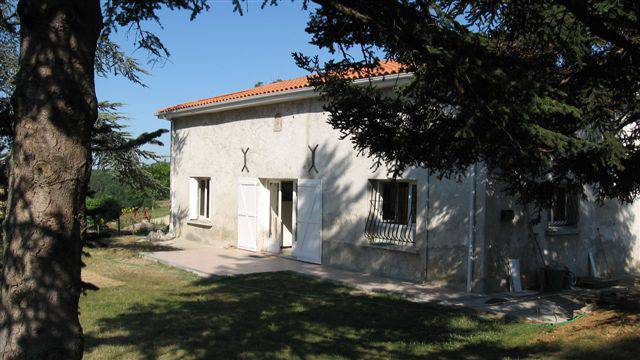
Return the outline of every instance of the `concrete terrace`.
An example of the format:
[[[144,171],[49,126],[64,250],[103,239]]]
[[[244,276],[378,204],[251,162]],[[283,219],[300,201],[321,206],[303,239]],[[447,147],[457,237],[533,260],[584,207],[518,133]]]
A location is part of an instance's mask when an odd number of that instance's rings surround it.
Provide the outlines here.
[[[178,239],[157,243],[167,249],[172,250],[141,253],[142,257],[191,272],[203,277],[214,276],[232,276],[265,272],[290,271],[338,283],[366,292],[389,293],[405,297],[415,302],[430,302],[450,306],[465,307],[502,316],[546,323],[556,323],[568,320],[574,317],[574,311],[579,309],[584,305],[569,293],[564,293],[542,296],[534,292],[524,292],[520,294],[505,293],[488,295],[462,292],[431,283],[414,283],[344,270],[326,266],[307,263],[280,256],[263,253],[257,253],[231,248],[220,248],[198,242]],[[486,303],[491,299],[497,302],[490,304]]]

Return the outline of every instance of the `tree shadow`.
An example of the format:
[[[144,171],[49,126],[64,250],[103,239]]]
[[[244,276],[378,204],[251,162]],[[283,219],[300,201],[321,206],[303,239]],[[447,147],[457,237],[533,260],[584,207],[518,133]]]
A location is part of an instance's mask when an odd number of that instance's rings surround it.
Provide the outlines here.
[[[632,337],[612,340],[605,346],[598,346],[594,348],[574,347],[557,355],[557,358],[570,360],[593,359],[632,359],[638,357],[637,349],[640,338],[637,336],[633,338]]]
[[[3,224],[5,242],[2,247],[4,262],[0,279],[2,290],[0,309],[0,340],[13,342],[2,343],[3,351],[10,352],[28,348],[31,354],[54,353],[53,357],[65,354],[76,353],[80,350],[69,334],[79,337],[82,331],[77,317],[78,311],[78,299],[85,285],[80,281],[82,243],[80,239],[80,223],[73,214],[79,213],[78,209],[61,209],[55,206],[47,196],[38,196],[34,198],[26,196],[34,185],[21,179],[13,179],[13,189],[6,218]],[[11,230],[14,238],[9,241],[8,235]],[[48,338],[50,342],[43,342],[42,338]],[[62,259],[57,254],[66,254]],[[58,343],[52,347],[52,341]]]
[[[640,225],[640,219],[636,214],[640,208],[640,203],[623,204],[615,200],[597,201],[588,188],[585,197],[580,202],[577,226],[567,227],[556,233],[548,224],[549,215],[547,210],[541,210],[539,222],[532,227],[541,250],[536,249],[535,243],[529,239],[528,220],[524,207],[503,193],[503,185],[490,179],[488,186],[487,197],[487,240],[487,291],[504,290],[508,288],[508,268],[507,259],[520,259],[522,282],[525,288],[538,289],[540,286],[539,269],[545,265],[566,267],[578,277],[593,275],[590,263],[590,256],[594,259],[596,271],[602,276],[608,273],[615,277],[640,273],[640,243],[637,229]],[[512,218],[501,218],[502,211],[512,210]]]
[[[171,298],[162,299],[152,303],[134,305],[117,316],[99,320],[99,331],[87,333],[87,347],[89,351],[101,345],[131,346],[145,359],[155,359],[168,351],[198,358],[274,358],[278,357],[295,358],[320,357],[351,358],[399,358],[406,359],[439,358],[493,358],[530,356],[551,349],[545,346],[525,347],[512,347],[501,342],[498,336],[509,329],[510,324],[502,320],[492,320],[470,311],[416,303],[387,296],[371,296],[353,293],[352,289],[289,272],[278,272],[198,280],[193,286]],[[116,335],[102,336],[103,332]]]
[[[177,251],[181,249],[175,247],[156,243],[150,241],[142,240],[144,241],[139,241],[123,243],[123,242],[116,241],[108,243],[107,246],[112,249],[125,250],[138,253],[139,252],[146,252],[169,251]]]

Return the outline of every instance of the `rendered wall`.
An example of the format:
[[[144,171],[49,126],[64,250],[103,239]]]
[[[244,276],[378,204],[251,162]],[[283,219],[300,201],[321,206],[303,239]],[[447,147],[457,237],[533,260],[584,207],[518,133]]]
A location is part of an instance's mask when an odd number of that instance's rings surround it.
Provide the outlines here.
[[[317,178],[323,181],[323,245],[322,264],[414,281],[427,279],[463,283],[466,260],[465,246],[468,232],[468,182],[439,181],[423,169],[413,169],[402,176],[406,179],[416,179],[418,186],[418,205],[416,247],[411,251],[400,251],[371,247],[363,236],[366,218],[369,211],[368,179],[386,179],[386,170],[371,171],[372,160],[357,154],[348,140],[339,140],[339,134],[326,123],[327,117],[318,101],[312,99],[287,103],[177,118],[172,125],[171,211],[174,230],[177,235],[188,239],[206,242],[218,246],[235,245],[237,236],[237,177],[274,178],[284,179]],[[188,177],[211,177],[212,226],[200,226],[189,223],[188,219]],[[317,145],[316,166],[319,172],[308,173],[311,152],[308,147]],[[282,115],[282,131],[274,132],[273,119],[276,112]],[[243,156],[240,148],[250,148],[247,156],[249,173],[242,173]]]
[[[566,266],[578,276],[589,276],[590,272],[588,260],[589,252],[595,255],[599,268],[604,268],[604,263],[597,245],[597,237],[599,231],[607,259],[614,274],[640,273],[640,220],[636,214],[640,214],[640,203],[622,204],[616,201],[607,201],[600,205],[589,195],[587,199],[581,201],[578,225],[570,231],[556,234],[549,231],[547,225],[548,215],[545,210],[541,214],[541,222],[534,227],[534,232],[539,240],[547,264]],[[536,257],[536,250],[528,235],[526,215],[522,207],[499,191],[500,187],[494,183],[488,186],[486,221],[485,229],[487,242],[485,268],[487,276],[485,291],[496,291],[506,289],[506,259],[511,258],[521,259],[524,286],[537,286],[536,269],[543,265]],[[504,209],[513,209],[516,217],[511,221],[500,220],[500,211]]]

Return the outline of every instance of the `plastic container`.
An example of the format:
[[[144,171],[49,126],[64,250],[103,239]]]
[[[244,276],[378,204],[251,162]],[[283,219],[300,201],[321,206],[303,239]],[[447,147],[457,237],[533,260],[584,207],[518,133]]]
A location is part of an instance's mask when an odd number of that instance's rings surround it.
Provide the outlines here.
[[[546,291],[562,291],[565,287],[566,281],[565,279],[567,275],[567,270],[559,268],[546,268],[547,286]]]

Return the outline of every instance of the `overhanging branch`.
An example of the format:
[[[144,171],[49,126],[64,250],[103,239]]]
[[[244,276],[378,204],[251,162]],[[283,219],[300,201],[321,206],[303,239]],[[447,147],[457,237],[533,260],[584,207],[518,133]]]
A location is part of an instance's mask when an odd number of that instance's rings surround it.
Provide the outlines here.
[[[144,133],[136,138],[121,144],[117,145],[104,146],[104,145],[95,144],[92,148],[93,151],[124,151],[129,150],[148,143],[160,144],[161,143],[155,139],[169,131],[166,129],[160,129],[150,133]]]
[[[597,36],[605,40],[610,42],[616,46],[624,49],[635,57],[640,57],[640,44],[635,43],[622,34],[617,31],[617,29],[611,27],[605,20],[600,17],[590,13],[587,6],[583,0],[555,0],[556,3],[566,8],[579,20]]]

